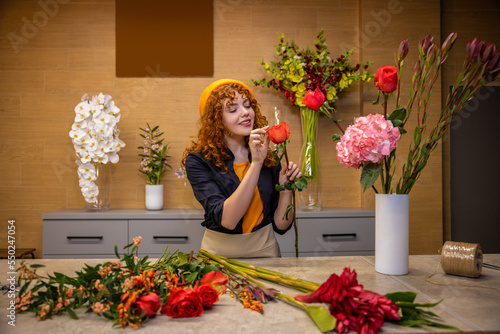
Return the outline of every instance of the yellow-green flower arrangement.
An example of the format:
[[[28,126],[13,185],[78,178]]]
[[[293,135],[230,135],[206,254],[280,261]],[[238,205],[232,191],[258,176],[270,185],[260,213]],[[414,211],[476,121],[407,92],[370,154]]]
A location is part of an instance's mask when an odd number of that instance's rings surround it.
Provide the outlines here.
[[[374,76],[365,71],[373,62],[353,65],[350,64],[349,57],[354,53],[354,49],[345,52],[337,58],[332,59],[323,35],[322,29],[314,43],[314,48],[307,47],[301,50],[293,40],[286,42],[283,34],[278,35],[280,41],[276,48],[276,61],[267,62],[259,61],[266,73],[270,74],[272,78],[264,78],[259,80],[251,79],[251,82],[257,86],[268,87],[281,92],[293,105],[301,108],[304,128],[304,147],[301,171],[304,175],[310,176],[314,182],[319,164],[319,159],[315,141],[319,112],[323,113],[334,121],[335,103],[339,98],[339,94],[351,85],[361,81],[368,81]],[[318,109],[306,102],[303,98],[310,99],[309,95],[315,95],[314,99],[323,99],[324,103],[319,103]]]

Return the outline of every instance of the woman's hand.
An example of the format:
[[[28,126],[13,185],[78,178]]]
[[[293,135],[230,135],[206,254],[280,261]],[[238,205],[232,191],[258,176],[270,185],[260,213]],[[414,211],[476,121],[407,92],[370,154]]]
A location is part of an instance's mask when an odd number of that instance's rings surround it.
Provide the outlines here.
[[[290,161],[287,167],[286,164],[281,171],[279,177],[279,181],[282,186],[287,180],[288,180],[292,182],[301,177],[302,175],[297,165]]]
[[[257,129],[252,130],[250,134],[248,143],[252,157],[252,163],[256,163],[262,165],[267,155],[270,140],[266,133],[269,127],[270,126],[265,126],[265,127]]]

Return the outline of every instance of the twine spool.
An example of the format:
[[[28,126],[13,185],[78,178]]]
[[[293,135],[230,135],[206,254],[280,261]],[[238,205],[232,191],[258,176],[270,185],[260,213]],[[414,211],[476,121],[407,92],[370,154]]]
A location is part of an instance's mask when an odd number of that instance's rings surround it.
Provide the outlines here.
[[[483,254],[480,245],[476,244],[460,242],[447,241],[444,244],[441,251],[441,265],[444,272],[450,274],[471,277],[478,278],[481,274],[483,259]]]

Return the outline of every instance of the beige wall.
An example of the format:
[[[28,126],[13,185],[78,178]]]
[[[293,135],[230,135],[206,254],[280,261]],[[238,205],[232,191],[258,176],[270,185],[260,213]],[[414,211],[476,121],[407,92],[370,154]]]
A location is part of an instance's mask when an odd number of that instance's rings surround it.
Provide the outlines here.
[[[165,140],[170,146],[171,164],[177,170],[184,148],[196,132],[198,116],[197,105],[199,96],[206,85],[215,79],[230,77],[247,82],[263,75],[258,59],[272,60],[277,39],[276,34],[281,32],[301,45],[311,44],[318,31],[322,28],[333,55],[338,55],[344,48],[359,47],[352,62],[373,60],[372,73],[381,65],[394,65],[394,55],[401,39],[409,39],[411,44],[409,59],[415,60],[417,42],[427,34],[433,34],[439,42],[441,30],[440,5],[438,1],[317,0],[313,1],[256,0],[252,1],[214,0],[214,78],[158,78],[153,76],[145,78],[115,78],[114,1],[59,1],[45,13],[35,0],[1,0],[0,5],[0,203],[1,235],[6,236],[6,221],[13,218],[17,223],[16,247],[37,247],[37,257],[42,255],[42,213],[68,208],[82,208],[85,204],[78,185],[74,151],[68,133],[74,118],[73,110],[83,94],[95,95],[101,92],[110,94],[123,113],[120,123],[121,137],[127,145],[120,153],[120,162],[113,166],[112,208],[143,208],[145,179],[137,171],[140,161],[136,147],[141,145],[138,128],[147,122],[158,125],[165,134]],[[443,209],[441,148],[438,148],[411,194],[411,254],[435,253],[442,243]],[[345,168],[336,161],[334,145],[330,139],[336,127],[323,117],[320,126],[320,146],[323,168],[324,206],[374,206],[374,196],[370,191],[363,195],[359,182],[359,171]],[[256,88],[255,92],[267,116],[271,117],[275,105],[282,110],[282,119],[291,125],[292,141],[289,149],[291,158],[298,161],[300,153],[300,124],[298,110],[292,108],[282,96],[270,90]],[[338,117],[349,122],[355,116],[380,111],[379,107],[370,105],[377,93],[372,83],[352,86],[342,97],[338,105]],[[190,188],[172,172],[164,178],[165,192],[165,208],[200,207],[193,196]],[[436,87],[431,105],[432,111],[440,108],[440,87]],[[404,84],[408,85],[411,65],[407,65]],[[405,157],[406,138],[402,143],[400,159]],[[6,237],[0,237],[0,247],[6,247]],[[13,39],[14,35],[23,37],[21,44]],[[26,28],[33,24],[38,24],[31,30]]]

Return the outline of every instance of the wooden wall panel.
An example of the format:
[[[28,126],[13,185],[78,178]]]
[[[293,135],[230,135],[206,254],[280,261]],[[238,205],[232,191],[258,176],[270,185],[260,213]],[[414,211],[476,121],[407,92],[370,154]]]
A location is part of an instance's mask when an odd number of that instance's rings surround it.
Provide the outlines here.
[[[42,248],[42,213],[67,208],[81,208],[85,205],[78,183],[73,146],[68,135],[74,116],[74,108],[84,93],[94,95],[102,92],[111,95],[123,114],[118,127],[127,146],[120,153],[120,162],[112,167],[113,183],[111,208],[143,208],[145,178],[137,171],[140,160],[137,148],[141,143],[138,128],[146,124],[157,125],[165,132],[165,142],[170,145],[170,163],[177,170],[184,149],[196,133],[198,118],[198,98],[205,87],[215,79],[230,77],[247,82],[264,74],[258,60],[273,60],[279,32],[303,46],[312,44],[316,34],[322,28],[333,56],[353,47],[358,48],[352,60],[375,60],[372,72],[382,65],[393,64],[393,56],[401,39],[410,38],[413,58],[417,41],[430,32],[440,39],[440,6],[436,1],[318,0],[308,2],[275,0],[232,1],[214,0],[214,78],[164,78],[161,67],[151,67],[146,78],[116,78],[115,73],[114,1],[73,1],[58,4],[57,11],[28,35],[22,17],[33,23],[33,17],[43,17],[43,10],[36,0],[5,0],[0,3],[0,232],[5,234],[7,218],[15,218],[18,224],[17,247],[35,246],[40,257]],[[411,253],[433,253],[442,241],[442,184],[440,151],[436,151],[430,164],[412,193],[411,212]],[[324,206],[374,206],[373,192],[363,193],[359,184],[359,171],[345,168],[337,162],[331,136],[336,130],[331,121],[321,118],[319,143],[323,161]],[[291,159],[298,161],[300,154],[300,121],[298,109],[294,108],[279,94],[268,89],[256,88],[255,92],[265,115],[272,120],[275,105],[282,111],[282,119],[291,125],[292,142],[289,147]],[[358,115],[380,111],[371,104],[377,94],[372,82],[352,86],[337,104],[339,118],[349,120]],[[166,208],[199,208],[190,188],[171,171],[164,178]],[[439,86],[432,101],[432,108],[439,108]],[[8,37],[14,35],[22,37],[22,43],[17,45]],[[467,1],[448,1],[443,4],[451,3],[458,9]],[[392,10],[390,19],[379,15],[384,10]],[[0,238],[0,247],[5,247],[5,238]]]

